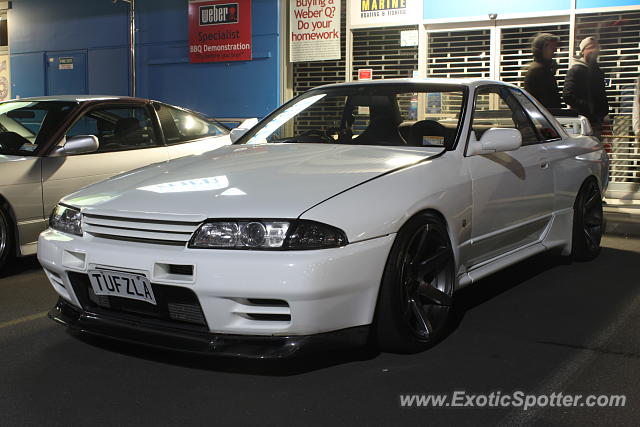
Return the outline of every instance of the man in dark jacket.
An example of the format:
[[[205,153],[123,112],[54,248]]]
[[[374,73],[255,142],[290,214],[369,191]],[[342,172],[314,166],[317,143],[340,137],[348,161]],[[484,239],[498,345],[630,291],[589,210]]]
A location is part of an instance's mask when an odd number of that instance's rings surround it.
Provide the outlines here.
[[[534,61],[528,66],[524,81],[524,89],[537,99],[540,103],[548,109],[561,109],[561,98],[559,92],[555,75],[557,68],[557,62],[553,59],[559,43],[559,37],[549,33],[540,33],[533,38],[532,43],[532,48]]]
[[[565,102],[580,114],[588,118],[596,137],[601,137],[604,120],[610,110],[606,94],[605,77],[597,62],[600,49],[598,41],[592,37],[586,37],[580,44],[580,56],[574,60],[574,64],[567,73],[563,93],[563,98]]]

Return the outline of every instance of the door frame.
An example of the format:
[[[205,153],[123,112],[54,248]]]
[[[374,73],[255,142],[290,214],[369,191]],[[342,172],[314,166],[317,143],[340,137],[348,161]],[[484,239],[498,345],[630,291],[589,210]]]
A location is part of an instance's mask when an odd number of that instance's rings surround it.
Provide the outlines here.
[[[63,57],[66,55],[84,54],[84,91],[81,93],[74,93],[69,95],[85,95],[89,94],[89,75],[88,71],[89,65],[88,61],[89,61],[88,49],[78,49],[80,50],[58,51],[48,51],[44,53],[45,59],[45,91],[46,95],[51,95],[50,78],[50,68],[52,65],[50,58],[54,56]]]

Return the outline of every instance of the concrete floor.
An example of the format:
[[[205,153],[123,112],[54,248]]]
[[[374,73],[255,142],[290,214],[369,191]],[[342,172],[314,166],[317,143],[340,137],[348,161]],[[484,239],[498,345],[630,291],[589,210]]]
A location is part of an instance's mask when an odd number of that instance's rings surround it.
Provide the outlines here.
[[[0,425],[242,425],[249,424],[272,425],[450,425],[638,425],[640,406],[640,239],[627,234],[638,230],[633,227],[604,239],[602,254],[593,262],[567,264],[550,255],[537,256],[459,292],[455,298],[459,313],[457,326],[443,342],[428,351],[412,355],[381,354],[368,351],[340,352],[280,363],[249,362],[165,352],[73,335],[44,316],[57,300],[34,258],[20,260],[0,282]],[[524,411],[516,408],[401,408],[400,393],[451,393],[458,390],[480,393],[523,391],[528,394],[624,394],[628,398],[624,408],[548,408]]]

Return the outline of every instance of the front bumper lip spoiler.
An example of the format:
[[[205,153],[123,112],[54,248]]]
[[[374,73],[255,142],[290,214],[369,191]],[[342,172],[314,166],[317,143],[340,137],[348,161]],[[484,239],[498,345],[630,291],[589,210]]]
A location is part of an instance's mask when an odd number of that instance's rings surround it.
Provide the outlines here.
[[[172,328],[145,325],[143,321],[137,322],[94,313],[80,309],[61,298],[48,314],[49,318],[73,330],[135,344],[184,352],[252,359],[280,359],[337,348],[364,346],[368,340],[369,325],[355,327],[324,333],[310,335],[278,336],[242,335],[205,333]]]

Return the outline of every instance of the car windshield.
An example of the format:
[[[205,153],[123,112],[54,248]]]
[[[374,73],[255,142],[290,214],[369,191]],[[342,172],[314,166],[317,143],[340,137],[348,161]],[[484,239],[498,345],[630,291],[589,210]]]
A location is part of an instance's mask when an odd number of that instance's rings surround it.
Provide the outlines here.
[[[11,101],[0,104],[0,154],[26,156],[35,155],[39,145],[48,137],[55,127],[60,125],[76,104],[71,102],[49,101]]]
[[[465,90],[461,85],[425,84],[357,84],[310,91],[282,106],[244,136],[238,143],[252,144],[273,143],[313,143],[362,145],[432,147],[452,147],[455,143],[465,98]]]

